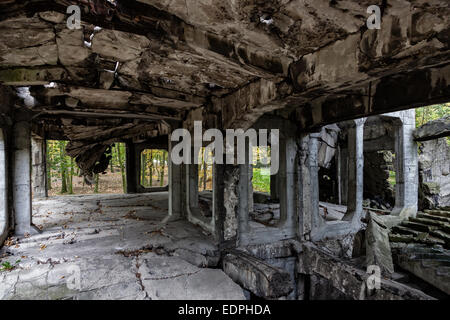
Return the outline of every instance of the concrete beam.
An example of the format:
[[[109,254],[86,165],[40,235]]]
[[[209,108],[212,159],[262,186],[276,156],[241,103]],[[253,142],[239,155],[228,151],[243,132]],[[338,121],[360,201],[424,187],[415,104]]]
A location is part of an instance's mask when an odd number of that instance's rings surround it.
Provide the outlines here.
[[[302,131],[311,132],[322,126],[342,121],[387,113],[446,102],[450,101],[450,65],[448,64],[426,69],[421,69],[407,73],[401,73],[384,77],[365,86],[355,87],[341,95],[337,93],[332,95],[321,97],[295,110],[296,118],[300,125]]]

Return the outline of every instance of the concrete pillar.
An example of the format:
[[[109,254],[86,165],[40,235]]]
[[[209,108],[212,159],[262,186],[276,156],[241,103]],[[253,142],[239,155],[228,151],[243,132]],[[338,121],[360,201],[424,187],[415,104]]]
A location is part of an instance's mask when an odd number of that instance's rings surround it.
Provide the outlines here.
[[[396,126],[395,141],[395,169],[396,173],[395,206],[391,214],[405,218],[410,217],[415,217],[418,209],[418,157],[417,144],[414,140],[413,133],[415,129],[415,109],[400,112],[401,118],[401,122]]]
[[[245,164],[239,164],[239,175],[237,188],[238,206],[237,210],[238,212],[238,243],[241,245],[247,245],[249,240],[250,227],[249,204],[248,199],[249,191],[249,167],[251,167],[249,161],[248,142],[246,142],[245,159]]]
[[[275,201],[279,201],[279,179],[280,181],[278,174],[276,174],[270,176],[270,194],[271,200]]]
[[[178,219],[185,216],[183,208],[183,202],[185,201],[183,183],[186,179],[183,179],[183,165],[176,165],[171,161],[172,143],[170,136],[169,137],[169,146],[168,150],[169,168],[169,190],[168,219]]]
[[[279,163],[280,165],[278,174],[281,182],[279,185],[280,205],[280,223],[283,224],[285,228],[292,229],[295,233],[295,228],[297,224],[296,219],[296,199],[295,176],[295,161],[297,153],[297,145],[295,139],[292,137],[286,137],[282,135],[280,138],[280,142]]]
[[[0,245],[5,240],[8,234],[8,222],[9,218],[8,205],[8,185],[7,154],[7,148],[6,137],[2,128],[0,128]]]
[[[337,181],[338,179],[338,204],[344,205],[348,204],[347,203],[348,169],[348,155],[347,148],[342,148],[344,147],[339,146],[336,155]]]
[[[348,129],[348,173],[347,211],[343,219],[346,221],[358,221],[362,218],[363,210],[362,204],[363,202],[363,179],[364,159],[364,155],[363,151],[364,147],[364,125],[366,118],[357,119],[352,122]]]
[[[127,193],[137,193],[138,175],[139,174],[138,170],[136,152],[136,147],[132,141],[126,141],[126,175],[127,189]]]
[[[27,121],[21,121],[16,123],[13,130],[14,144],[13,167],[13,204],[15,220],[15,232],[17,236],[23,236],[28,233],[31,234],[32,213],[31,184],[31,134],[30,123]]]
[[[219,201],[222,201],[223,209],[223,216],[220,216],[221,211],[217,216],[223,220],[220,224],[222,227],[224,241],[235,241],[238,234],[238,230],[240,215],[239,206],[240,208],[240,193],[239,189],[240,185],[239,181],[240,177],[240,166],[234,165],[222,165],[221,168],[223,177],[222,182],[218,181],[218,185],[221,186],[223,195]],[[248,222],[246,226],[248,228]]]
[[[254,194],[253,183],[253,166],[251,163],[248,168],[249,170],[248,176],[249,180],[248,181],[249,185],[248,190],[248,206],[249,212],[253,212],[254,210],[254,197],[253,192]]]
[[[318,152],[319,140],[320,134],[310,134],[302,137],[300,141],[299,164],[299,173],[298,177],[299,193],[298,205],[299,231],[299,236],[301,240],[310,240],[311,234],[313,231],[322,227],[323,223],[319,215],[319,184],[318,173],[319,169],[317,156]]]
[[[47,187],[47,178],[46,155],[46,140],[36,137],[32,137],[31,141],[32,159],[32,179],[33,197],[44,198],[48,196]]]

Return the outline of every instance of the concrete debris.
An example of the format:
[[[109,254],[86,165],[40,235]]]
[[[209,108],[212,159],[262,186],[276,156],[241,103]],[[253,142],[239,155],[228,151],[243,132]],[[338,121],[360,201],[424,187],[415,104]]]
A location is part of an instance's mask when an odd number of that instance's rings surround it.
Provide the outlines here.
[[[394,273],[394,268],[391,251],[389,239],[389,231],[383,222],[382,217],[378,217],[375,213],[369,213],[370,217],[365,236],[366,242],[366,262],[367,266],[374,265],[379,266],[383,273],[388,274],[388,275]]]
[[[223,260],[223,270],[232,279],[243,287],[256,295],[256,296],[268,299],[273,299],[287,296],[294,289],[291,283],[291,279],[289,273],[282,269],[276,268],[255,257],[239,251],[234,251],[227,254]]]

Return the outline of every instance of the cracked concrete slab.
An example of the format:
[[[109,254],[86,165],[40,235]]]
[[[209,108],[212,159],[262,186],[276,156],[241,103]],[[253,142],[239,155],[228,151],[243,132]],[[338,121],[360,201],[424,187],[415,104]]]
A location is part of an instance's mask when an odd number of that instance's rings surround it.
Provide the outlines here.
[[[220,269],[206,269],[217,267],[220,259],[218,247],[211,236],[186,221],[175,221],[162,225],[161,221],[167,214],[167,193],[161,193],[134,195],[89,195],[56,197],[45,200],[35,201],[33,205],[33,223],[42,229],[43,233],[19,239],[10,238],[0,252],[1,263],[8,263],[11,270],[0,270],[0,299],[191,299],[245,299],[243,289],[235,283]]]

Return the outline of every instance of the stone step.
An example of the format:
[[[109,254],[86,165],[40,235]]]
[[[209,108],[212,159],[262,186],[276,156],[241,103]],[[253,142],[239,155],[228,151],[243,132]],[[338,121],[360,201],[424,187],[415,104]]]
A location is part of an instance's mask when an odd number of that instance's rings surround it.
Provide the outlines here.
[[[407,227],[417,231],[424,232],[430,232],[430,231],[438,229],[438,227],[436,226],[432,226],[425,224],[416,222],[408,221],[403,221],[401,224],[401,226]]]
[[[447,233],[441,230],[433,230],[435,231],[431,231],[430,234],[445,241],[445,247],[446,249],[450,249],[450,234]]]
[[[445,222],[433,220],[434,219],[416,218],[409,218],[409,221],[416,223],[422,224],[430,226],[435,226],[444,231],[449,232],[450,232],[450,224]]]
[[[435,220],[439,221],[446,222],[450,223],[450,218],[443,217],[420,212],[417,214],[417,218],[422,218]]]
[[[408,235],[392,233],[390,234],[389,235],[389,240],[390,242],[399,243],[417,243],[429,245],[445,245],[446,243],[445,241],[439,238],[424,234],[425,235],[422,234],[419,236]]]
[[[417,231],[415,230],[410,228],[399,225],[398,226],[394,226],[392,229],[393,234],[394,233],[408,235],[418,236],[423,232]]]
[[[442,210],[424,210],[424,212],[432,215],[439,216],[443,217],[450,218],[450,211]]]
[[[415,239],[413,235],[409,235],[392,233],[390,234],[389,235],[389,241],[391,242],[398,243],[411,243],[415,242]]]

